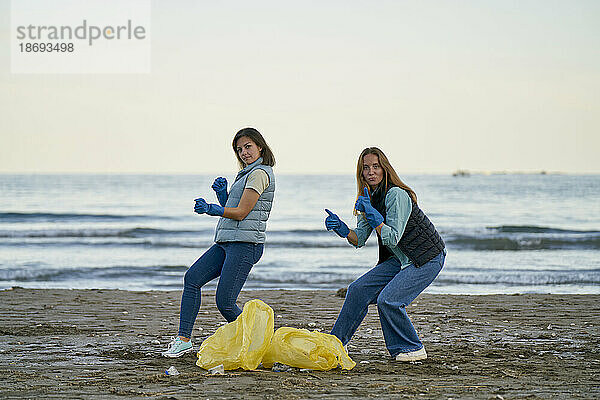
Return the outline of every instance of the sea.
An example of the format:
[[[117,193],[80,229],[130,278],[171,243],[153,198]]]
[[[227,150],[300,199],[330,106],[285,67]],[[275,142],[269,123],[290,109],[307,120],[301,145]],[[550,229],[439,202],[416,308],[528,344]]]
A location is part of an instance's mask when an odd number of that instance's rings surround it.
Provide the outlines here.
[[[194,199],[200,197],[217,202],[211,187],[215,175],[100,175],[84,174],[22,175],[0,174],[0,290],[17,286],[29,288],[114,288],[128,290],[181,290],[185,270],[212,245],[217,218],[193,213]],[[600,293],[600,175],[538,174],[497,174],[443,175],[402,175],[403,180],[417,192],[420,206],[433,222],[445,241],[448,249],[446,266],[426,292],[450,294],[546,293],[561,294]],[[245,289],[340,289],[374,266],[377,259],[377,239],[374,233],[363,248],[357,249],[324,228],[325,207],[336,213],[351,227],[356,226],[352,210],[357,192],[353,175],[277,175],[275,200],[267,230],[267,241],[262,259],[253,268],[245,285]],[[206,286],[216,288],[216,280]],[[233,182],[233,170],[228,180]]]

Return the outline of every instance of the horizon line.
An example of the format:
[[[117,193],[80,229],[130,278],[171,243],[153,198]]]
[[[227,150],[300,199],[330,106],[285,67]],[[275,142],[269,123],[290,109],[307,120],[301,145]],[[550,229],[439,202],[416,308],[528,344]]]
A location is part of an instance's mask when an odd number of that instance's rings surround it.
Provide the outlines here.
[[[476,170],[458,169],[458,170],[442,172],[400,172],[404,175],[450,175],[458,177],[467,177],[471,175],[481,175],[485,176],[492,175],[600,175],[600,172],[575,172],[559,171],[537,170]],[[16,172],[4,171],[0,171],[0,175],[169,175],[190,176],[222,174],[222,171],[210,171],[201,173],[183,172],[176,172],[172,171],[168,172],[134,171],[49,171],[45,172],[37,171],[20,171]],[[276,175],[303,176],[337,176],[354,175],[354,173],[330,173],[308,172],[299,173],[295,172],[281,172]]]

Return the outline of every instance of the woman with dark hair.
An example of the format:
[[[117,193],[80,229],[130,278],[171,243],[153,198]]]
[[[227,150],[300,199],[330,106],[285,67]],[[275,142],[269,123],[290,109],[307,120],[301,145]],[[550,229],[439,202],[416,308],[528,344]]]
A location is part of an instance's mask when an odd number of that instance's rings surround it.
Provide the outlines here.
[[[427,287],[431,284],[443,267],[446,254],[445,244],[433,225],[417,204],[417,195],[398,176],[383,152],[374,146],[363,150],[358,159],[356,175],[357,195],[354,212],[357,217],[357,228],[352,230],[335,214],[326,209],[328,215],[325,220],[326,229],[333,231],[356,247],[362,247],[374,229],[377,234],[379,249],[379,259],[376,266],[349,285],[344,303],[331,333],[340,339],[344,346],[348,343],[367,313],[369,304],[377,304],[381,324],[387,349],[397,361],[415,361],[427,358],[426,352],[406,312],[405,308]]]
[[[208,203],[202,198],[195,199],[195,213],[221,217],[216,228],[214,243],[186,272],[184,278],[184,288],[181,301],[179,330],[178,335],[169,345],[163,355],[167,357],[178,357],[192,350],[191,333],[201,302],[201,288],[210,281],[220,276],[216,293],[216,305],[223,317],[229,322],[234,321],[242,312],[235,302],[251,269],[261,258],[265,241],[266,224],[271,210],[275,189],[275,180],[272,168],[275,163],[274,155],[261,134],[255,128],[243,128],[233,137],[232,146],[241,169],[238,173],[228,192],[226,179],[222,177],[216,178],[212,186],[218,200],[219,204]]]

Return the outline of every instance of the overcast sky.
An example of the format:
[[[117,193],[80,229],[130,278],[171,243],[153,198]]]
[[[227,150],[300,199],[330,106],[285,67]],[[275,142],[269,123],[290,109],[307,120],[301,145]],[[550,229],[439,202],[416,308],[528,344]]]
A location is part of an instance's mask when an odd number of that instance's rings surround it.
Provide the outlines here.
[[[300,1],[152,2],[152,73],[132,75],[87,74],[41,75],[11,74],[9,54],[10,1],[0,0],[0,172],[86,172],[231,173],[237,168],[230,142],[237,129],[252,125],[262,132],[274,151],[279,173],[353,173],[361,149],[376,145],[386,152],[399,173],[450,173],[460,168],[481,171],[555,171],[600,174],[600,1]]]

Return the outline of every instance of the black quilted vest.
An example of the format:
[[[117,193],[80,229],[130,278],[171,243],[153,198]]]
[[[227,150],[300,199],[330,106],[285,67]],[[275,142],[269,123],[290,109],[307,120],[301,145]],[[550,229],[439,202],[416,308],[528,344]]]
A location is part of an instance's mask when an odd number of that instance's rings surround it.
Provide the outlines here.
[[[428,262],[438,255],[445,248],[445,244],[441,237],[436,230],[433,224],[415,202],[411,198],[412,205],[412,209],[403,234],[398,243],[398,246],[402,251],[416,267],[420,267]],[[373,193],[371,199],[372,204],[382,215],[385,219],[386,214],[385,203],[385,196],[388,192],[380,186]],[[378,265],[393,255],[387,246],[383,245],[380,235],[378,235],[379,256]]]

